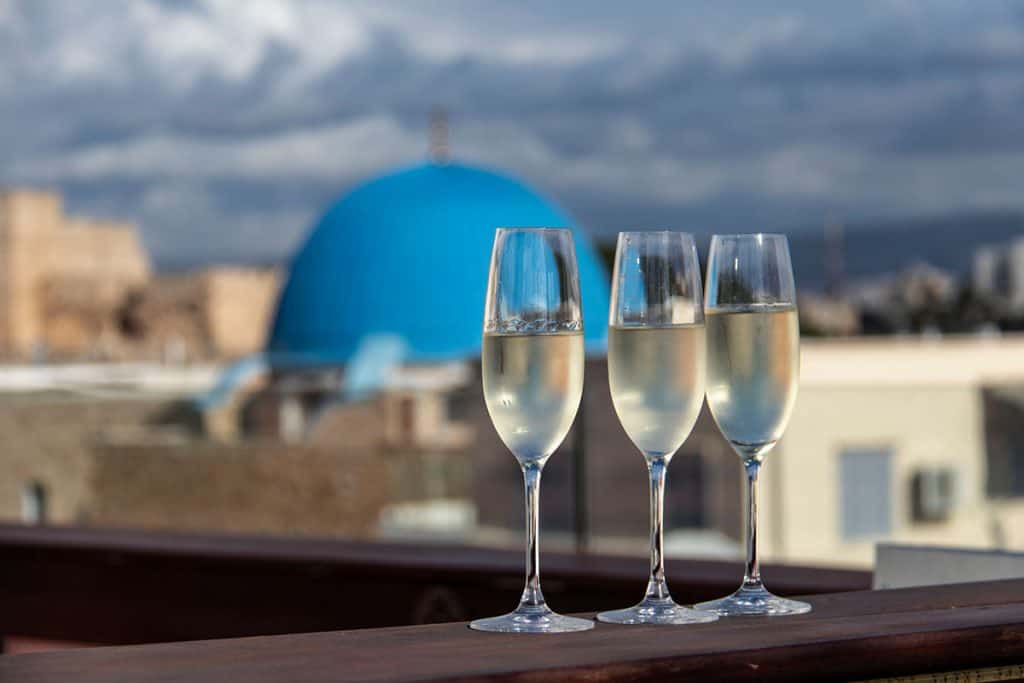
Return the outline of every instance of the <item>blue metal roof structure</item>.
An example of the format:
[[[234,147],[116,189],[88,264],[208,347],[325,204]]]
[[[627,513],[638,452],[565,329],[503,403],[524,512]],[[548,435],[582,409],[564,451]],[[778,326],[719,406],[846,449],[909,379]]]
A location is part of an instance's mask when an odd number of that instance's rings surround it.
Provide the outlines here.
[[[295,256],[277,307],[267,348],[267,358],[319,360],[344,363],[349,360],[367,335],[399,335],[406,345],[406,359],[413,362],[461,358],[479,354],[489,260],[495,228],[505,226],[572,227],[579,266],[587,345],[604,348],[608,302],[608,278],[587,236],[560,211],[522,183],[497,173],[459,164],[424,164],[365,182],[330,206]]]

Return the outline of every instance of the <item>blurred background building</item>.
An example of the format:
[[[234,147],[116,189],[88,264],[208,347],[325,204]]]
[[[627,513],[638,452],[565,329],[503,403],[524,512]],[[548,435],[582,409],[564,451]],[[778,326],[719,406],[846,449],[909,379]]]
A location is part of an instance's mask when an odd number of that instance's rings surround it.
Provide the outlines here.
[[[179,274],[155,274],[135,226],[124,222],[65,216],[60,194],[51,191],[11,190],[0,193],[0,258],[5,266],[0,273],[0,355],[9,360],[165,360],[173,362],[222,360],[261,350],[278,287],[278,276],[275,269],[212,267]]]
[[[868,566],[877,539],[1024,548],[1024,201],[1019,190],[1024,29],[1013,3],[810,3],[701,7],[665,2],[645,18],[612,3],[562,3],[557,10],[507,4],[472,13],[459,4],[381,13],[353,3],[168,3],[139,1],[101,11],[70,3],[0,3],[0,85],[18,83],[0,95],[0,183],[0,263],[0,518],[27,522],[520,544],[520,475],[487,419],[479,382],[480,328],[493,228],[503,225],[572,225],[580,264],[588,354],[583,408],[570,436],[545,471],[544,543],[643,554],[647,536],[646,471],[611,409],[604,356],[609,264],[617,229],[671,228],[695,231],[704,249],[711,232],[786,231],[799,286],[804,375],[793,421],[764,472],[764,549],[777,560]],[[736,556],[740,551],[742,481],[739,465],[706,411],[668,473],[667,547],[678,554]],[[458,108],[460,147],[482,167],[449,159],[447,115],[434,111],[429,162],[421,161],[425,110],[434,100]]]
[[[326,208],[293,259],[279,289],[277,270],[211,267],[186,273],[155,274],[132,226],[64,218],[56,193],[13,190],[2,195],[7,264],[5,336],[10,364],[0,369],[3,410],[0,515],[36,522],[447,540],[514,545],[520,532],[519,472],[487,419],[479,378],[480,321],[493,224],[570,225],[568,217],[531,189],[499,173],[441,160],[372,178]],[[847,335],[847,339],[804,339],[800,398],[790,427],[765,472],[764,549],[775,560],[870,566],[875,540],[938,541],[993,547],[1024,547],[1024,468],[1017,437],[1024,420],[1024,341],[1015,336],[943,337],[936,322],[927,337],[852,338],[876,310],[906,324],[957,299],[958,280],[932,267],[916,266],[866,287],[844,287],[801,296],[802,323],[808,335]],[[608,274],[588,234],[576,227],[589,350],[585,398],[577,425],[546,471],[543,512],[547,540],[558,545],[581,542],[606,551],[641,552],[646,525],[645,470],[612,410],[603,355]],[[688,555],[734,556],[742,537],[740,467],[706,411],[670,469],[667,517],[669,550]],[[994,285],[982,290],[987,261],[980,250],[968,286],[1013,300]]]

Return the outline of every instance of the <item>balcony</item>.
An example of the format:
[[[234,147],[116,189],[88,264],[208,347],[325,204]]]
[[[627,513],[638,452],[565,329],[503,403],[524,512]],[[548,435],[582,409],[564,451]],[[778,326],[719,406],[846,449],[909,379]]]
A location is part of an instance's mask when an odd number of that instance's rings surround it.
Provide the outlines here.
[[[189,681],[513,681],[653,681],[696,678],[705,681],[862,680],[918,674],[943,674],[922,680],[1020,680],[1024,675],[1024,580],[868,592],[869,573],[771,566],[764,570],[774,588],[785,594],[810,594],[813,613],[783,619],[749,618],[681,628],[597,626],[592,632],[539,637],[471,633],[463,620],[508,608],[520,581],[518,553],[459,547],[393,545],[206,535],[158,535],[123,531],[0,526],[0,629],[9,636],[56,639],[119,645],[175,640],[184,642],[18,654],[0,658],[0,680],[104,682]],[[549,600],[563,610],[587,612],[628,603],[635,598],[644,563],[624,558],[554,555],[546,557]],[[734,586],[741,568],[731,563],[677,560],[672,565],[678,599],[687,602],[720,594]]]

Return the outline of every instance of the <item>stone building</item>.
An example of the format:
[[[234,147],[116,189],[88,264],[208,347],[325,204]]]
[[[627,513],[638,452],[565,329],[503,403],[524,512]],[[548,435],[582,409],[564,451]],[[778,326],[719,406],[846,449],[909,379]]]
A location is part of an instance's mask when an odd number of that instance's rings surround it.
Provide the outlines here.
[[[119,323],[122,354],[167,361],[206,361],[238,358],[262,350],[279,287],[277,270],[223,266],[182,273],[156,275],[143,286],[133,290],[122,300],[116,313]]]
[[[136,365],[122,369],[116,383],[96,372],[84,378],[79,368],[31,368],[30,374],[0,369],[0,466],[6,474],[0,482],[0,518],[31,523],[100,525],[146,529],[320,534],[362,538],[374,533],[382,508],[398,497],[394,487],[396,461],[380,438],[353,439],[351,433],[344,443],[282,443],[272,439],[226,444],[202,438],[190,421],[189,397],[215,380],[215,368],[195,366]],[[370,406],[350,412],[349,419],[363,423],[377,410]]]
[[[261,350],[278,288],[278,274],[272,269],[214,267],[176,275],[156,275],[134,224],[65,216],[60,195],[49,191],[11,190],[0,194],[0,358],[15,360],[177,360],[209,360],[235,357]]]
[[[416,539],[440,534],[472,541],[521,542],[522,492],[519,468],[491,426],[481,393],[478,358],[488,257],[496,224],[566,225],[569,219],[525,186],[498,174],[455,164],[427,165],[376,178],[330,206],[296,255],[278,299],[275,273],[229,270],[155,276],[122,244],[109,283],[98,265],[55,271],[17,266],[5,281],[0,326],[9,356],[26,357],[41,343],[72,358],[103,339],[104,358],[189,359],[193,362],[0,367],[0,471],[0,517],[152,528],[302,533],[372,537],[383,529],[382,518],[402,519]],[[761,545],[768,557],[783,561],[868,565],[878,539],[1024,548],[1024,450],[1017,445],[1024,416],[1024,340],[1010,335],[994,338],[804,340],[800,392],[790,425],[762,474]],[[584,232],[575,230],[589,354],[583,402],[575,428],[545,469],[542,512],[546,543],[567,538],[578,525],[576,495],[587,497],[586,522],[597,549],[646,552],[647,469],[617,421],[609,396],[603,349],[608,281]],[[669,551],[696,554],[740,552],[743,480],[739,464],[706,410],[669,469],[665,535]],[[45,253],[31,221],[52,221],[38,232],[56,241],[71,228],[60,221],[59,202],[32,194],[4,197],[3,254],[7,260]],[[916,294],[927,299],[944,296],[944,279],[925,272]],[[242,355],[228,366],[200,363]],[[10,301],[17,291],[33,304]]]
[[[88,337],[95,345],[116,334],[116,320],[110,314],[129,291],[146,283],[152,273],[149,260],[132,225],[116,222],[70,218],[64,215],[61,198],[56,193],[24,190],[0,193],[0,328],[0,353],[9,357],[24,358],[45,352],[46,346],[66,347]]]

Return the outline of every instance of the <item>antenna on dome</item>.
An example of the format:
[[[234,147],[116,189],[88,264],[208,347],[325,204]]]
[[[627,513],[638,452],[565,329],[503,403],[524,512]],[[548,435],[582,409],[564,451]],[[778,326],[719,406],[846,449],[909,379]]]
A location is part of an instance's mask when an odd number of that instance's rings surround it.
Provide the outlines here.
[[[447,110],[439,106],[433,108],[430,114],[429,158],[436,164],[447,164],[450,159],[449,142],[449,127]]]

